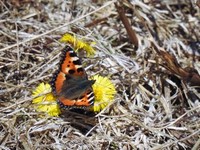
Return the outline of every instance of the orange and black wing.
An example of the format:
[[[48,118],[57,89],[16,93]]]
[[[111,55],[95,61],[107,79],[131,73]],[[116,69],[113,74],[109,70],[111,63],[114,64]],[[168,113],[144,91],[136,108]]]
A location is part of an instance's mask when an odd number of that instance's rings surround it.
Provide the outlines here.
[[[72,107],[87,107],[93,105],[94,101],[94,96],[91,85],[96,81],[92,80],[88,80],[87,76],[84,69],[83,68],[80,60],[72,48],[68,46],[66,46],[61,55],[60,67],[58,71],[54,74],[52,82],[51,82],[53,94],[57,96],[58,100],[59,103],[61,107],[69,108]]]

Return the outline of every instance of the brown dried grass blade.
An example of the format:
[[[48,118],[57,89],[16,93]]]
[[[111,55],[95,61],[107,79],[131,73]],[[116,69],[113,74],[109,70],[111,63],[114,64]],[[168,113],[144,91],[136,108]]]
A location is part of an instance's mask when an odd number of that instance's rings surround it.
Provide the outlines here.
[[[156,44],[152,42],[152,44],[156,51],[164,62],[165,62],[165,68],[167,68],[172,74],[176,74],[177,76],[181,77],[183,81],[188,82],[192,85],[195,86],[200,86],[200,76],[197,71],[193,68],[189,67],[185,68],[182,68],[180,64],[179,64],[174,56],[163,50],[161,50],[155,45]]]

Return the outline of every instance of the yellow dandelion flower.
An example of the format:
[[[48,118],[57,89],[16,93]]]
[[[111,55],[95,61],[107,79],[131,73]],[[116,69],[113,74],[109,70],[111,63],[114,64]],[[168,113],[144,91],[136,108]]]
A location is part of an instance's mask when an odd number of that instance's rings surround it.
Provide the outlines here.
[[[75,49],[76,50],[82,49],[86,51],[87,52],[87,56],[93,56],[95,53],[95,51],[92,46],[93,45],[96,43],[92,42],[89,44],[82,40],[78,39],[74,36],[70,35],[72,34],[65,33],[67,34],[64,34],[60,40],[60,42],[63,42],[70,43]]]
[[[114,100],[114,96],[116,93],[116,92],[115,88],[113,84],[107,77],[103,77],[98,75],[94,75],[96,76],[92,77],[93,80],[97,80],[96,81],[93,85],[93,87],[92,85],[93,91],[95,96],[94,105],[92,109],[94,112],[98,112],[102,110],[104,108],[110,103]]]
[[[51,116],[58,116],[60,114],[60,110],[58,105],[56,101],[56,99],[51,92],[52,90],[50,84],[40,83],[38,87],[33,91],[32,95],[34,98],[32,102],[34,105],[35,103],[35,109],[40,112],[45,112],[49,114]]]

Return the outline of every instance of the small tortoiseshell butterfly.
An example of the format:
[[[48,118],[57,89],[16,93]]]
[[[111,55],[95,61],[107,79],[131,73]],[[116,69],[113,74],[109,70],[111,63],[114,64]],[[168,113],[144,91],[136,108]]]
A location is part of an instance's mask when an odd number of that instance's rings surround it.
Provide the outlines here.
[[[94,94],[91,86],[94,84],[95,80],[88,80],[87,74],[83,68],[79,58],[78,57],[72,48],[68,46],[66,46],[63,51],[61,55],[61,59],[60,66],[59,70],[54,74],[53,79],[51,83],[52,87],[53,94],[58,97],[57,98],[59,104],[61,108],[66,108],[70,109],[75,108],[82,108],[91,106],[94,102]]]

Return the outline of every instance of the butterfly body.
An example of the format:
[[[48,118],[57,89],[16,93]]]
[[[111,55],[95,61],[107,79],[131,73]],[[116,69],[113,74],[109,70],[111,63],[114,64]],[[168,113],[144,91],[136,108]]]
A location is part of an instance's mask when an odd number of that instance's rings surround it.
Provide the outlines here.
[[[53,79],[51,83],[53,92],[55,96],[56,96],[61,107],[68,108],[79,108],[92,106],[94,102],[94,94],[91,86],[94,84],[95,80],[88,80],[85,70],[84,70],[80,61],[78,57],[74,51],[71,47],[67,46],[63,51],[62,56],[61,54],[62,58],[60,64],[60,69],[54,75]]]

